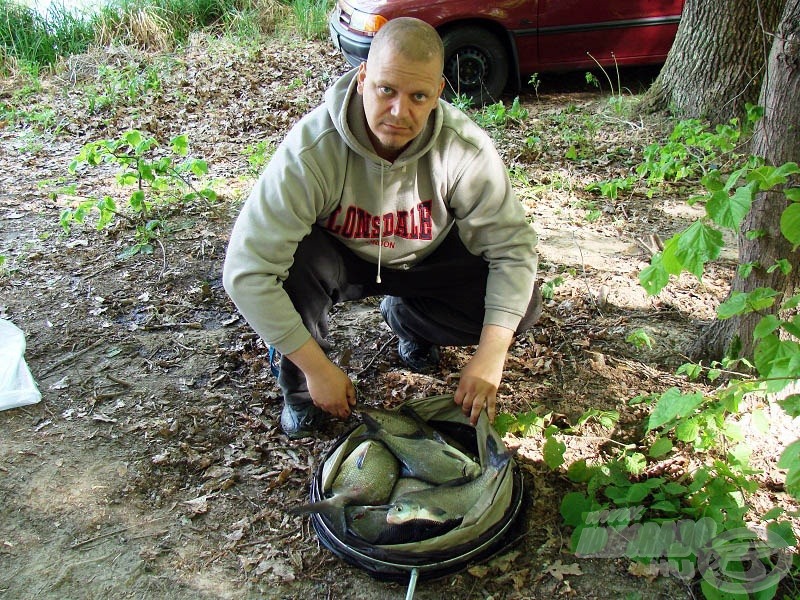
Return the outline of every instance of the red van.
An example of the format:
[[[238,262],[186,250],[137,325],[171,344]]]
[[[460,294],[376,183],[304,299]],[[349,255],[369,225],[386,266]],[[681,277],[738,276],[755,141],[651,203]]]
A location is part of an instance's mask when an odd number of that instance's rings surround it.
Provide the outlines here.
[[[339,0],[329,19],[332,41],[351,65],[356,66],[366,58],[372,36],[387,21],[398,16],[412,16],[428,22],[439,31],[445,46],[445,75],[448,82],[446,95],[465,94],[480,104],[496,101],[507,85],[519,90],[524,78],[539,72],[571,70],[622,65],[663,64],[675,36],[685,0],[509,0],[498,2],[454,0]]]

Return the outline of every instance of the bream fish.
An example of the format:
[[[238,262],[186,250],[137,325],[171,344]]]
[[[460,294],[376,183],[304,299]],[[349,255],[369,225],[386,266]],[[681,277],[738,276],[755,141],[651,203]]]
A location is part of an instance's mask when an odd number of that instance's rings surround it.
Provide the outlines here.
[[[378,421],[365,412],[362,416],[367,432],[355,438],[379,440],[385,444],[403,465],[403,474],[435,484],[440,484],[457,480],[468,481],[478,477],[481,472],[481,465],[459,450],[441,440],[427,437],[420,430],[414,435],[403,436],[390,434]]]

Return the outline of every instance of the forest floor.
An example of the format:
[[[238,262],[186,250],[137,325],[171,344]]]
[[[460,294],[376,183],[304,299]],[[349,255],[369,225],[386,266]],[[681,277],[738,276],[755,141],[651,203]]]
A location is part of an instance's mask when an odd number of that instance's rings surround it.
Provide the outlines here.
[[[0,413],[0,596],[7,598],[403,598],[406,585],[376,580],[322,548],[307,518],[291,516],[284,510],[305,501],[318,460],[350,423],[333,422],[315,439],[288,441],[277,424],[282,402],[263,346],[221,288],[221,267],[232,222],[255,179],[264,141],[276,145],[296,119],[320,102],[323,92],[347,66],[327,43],[286,41],[248,48],[197,37],[185,50],[157,57],[117,47],[70,59],[57,73],[34,82],[20,75],[0,82],[0,98],[17,116],[0,124],[0,316],[19,326],[27,336],[26,360],[43,394],[41,403]],[[675,376],[683,345],[713,320],[715,306],[724,298],[736,263],[732,253],[713,265],[701,281],[682,276],[656,297],[648,297],[638,283],[638,272],[649,263],[652,236],[666,239],[699,213],[686,205],[687,187],[667,185],[651,196],[638,189],[608,201],[586,190],[587,184],[629,174],[647,143],[665,137],[669,124],[659,116],[626,117],[611,108],[608,91],[587,85],[582,74],[543,76],[539,87],[518,95],[527,115],[492,130],[540,238],[540,279],[554,289],[539,324],[511,347],[498,400],[504,413],[538,412],[554,423],[574,425],[589,408],[621,413],[611,430],[591,420],[563,437],[567,461],[600,459],[612,452],[614,442],[636,443],[643,438],[648,405],[629,403],[636,396],[660,393],[673,386],[703,390],[707,384]],[[698,577],[689,582],[638,568],[630,558],[578,558],[569,551],[570,532],[559,516],[560,499],[575,488],[562,469],[551,470],[542,459],[542,432],[526,436],[505,435],[524,476],[526,503],[515,544],[487,563],[418,585],[415,598],[699,598]],[[188,133],[191,155],[207,160],[219,203],[160,210],[167,230],[147,253],[124,256],[135,243],[133,227],[122,219],[105,231],[75,225],[68,236],[59,228],[60,211],[84,198],[111,195],[122,205],[131,190],[120,188],[110,165],[70,172],[69,165],[86,142],[115,138],[131,128],[153,135],[164,147],[172,136]],[[444,348],[440,373],[416,375],[399,366],[391,334],[372,300],[338,306],[331,317],[335,359],[356,381],[362,400],[371,405],[395,406],[407,399],[450,392],[470,349]],[[754,460],[763,485],[752,501],[760,509],[791,505],[776,464],[781,449],[798,436],[797,425],[776,414],[768,433],[753,433]],[[655,72],[641,69],[624,74],[632,95],[641,92]],[[653,345],[640,347],[625,339],[645,332]],[[156,68],[158,83],[142,79]]]

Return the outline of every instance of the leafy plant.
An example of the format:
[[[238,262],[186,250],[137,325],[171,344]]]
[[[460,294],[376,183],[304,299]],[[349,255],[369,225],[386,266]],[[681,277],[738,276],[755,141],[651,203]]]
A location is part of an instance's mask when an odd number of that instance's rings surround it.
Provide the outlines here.
[[[509,120],[517,122],[525,121],[530,113],[520,104],[519,97],[515,97],[508,109],[502,101],[492,104],[486,105],[472,118],[482,127],[487,127],[504,128],[507,124]]]
[[[260,173],[269,161],[275,150],[274,144],[266,140],[262,140],[254,144],[246,146],[243,153],[246,157],[252,174],[256,175]]]
[[[161,87],[161,81],[160,68],[150,64],[142,68],[133,62],[121,67],[116,67],[108,65],[101,65],[98,69],[97,84],[88,88],[84,95],[89,113],[95,113],[104,109],[121,104],[126,105],[138,105],[148,93],[160,91]]]
[[[185,134],[174,137],[170,142],[169,152],[165,154],[153,137],[144,137],[139,131],[131,130],[116,139],[103,140],[86,144],[70,165],[70,172],[76,173],[82,165],[93,167],[110,162],[119,166],[117,180],[120,185],[136,187],[128,199],[126,208],[122,210],[111,196],[105,196],[100,199],[89,199],[61,211],[60,224],[67,234],[75,223],[83,224],[89,214],[98,213],[96,226],[99,231],[113,223],[116,217],[121,217],[132,222],[136,229],[135,251],[126,253],[126,257],[139,252],[152,251],[152,242],[164,226],[162,220],[150,218],[155,209],[177,202],[185,206],[199,201],[209,204],[216,201],[216,193],[210,188],[197,189],[191,179],[205,176],[208,171],[207,163],[200,159],[188,158],[188,138]]]
[[[625,341],[632,344],[637,348],[642,348],[646,347],[652,349],[653,346],[651,337],[642,329],[637,329],[626,336]]]
[[[609,439],[617,450],[593,465],[583,459],[567,465],[567,476],[580,488],[564,497],[560,510],[566,524],[573,527],[572,549],[584,556],[628,557],[690,581],[701,574],[700,589],[707,599],[758,597],[763,600],[774,597],[779,580],[792,566],[788,549],[797,543],[793,532],[780,507],[769,511],[760,517],[767,536],[759,537],[749,527],[754,516],[749,496],[759,488],[740,422],[744,399],[783,392],[788,384],[800,380],[800,293],[783,300],[778,312],[771,311],[781,294],[776,290],[761,288],[745,293],[734,293],[717,308],[719,320],[750,313],[763,315],[755,330],[756,350],[752,363],[732,355],[709,365],[686,363],[677,369],[677,376],[723,383],[711,393],[692,392],[673,387],[663,393],[636,398],[630,403],[651,405],[642,438],[635,443],[622,443]],[[796,250],[800,245],[800,188],[789,183],[800,171],[795,162],[774,167],[736,153],[736,145],[760,110],[751,106],[744,127],[734,122],[711,131],[695,120],[678,123],[666,144],[650,148],[636,174],[653,182],[699,177],[705,192],[688,200],[705,208],[704,216],[666,242],[639,277],[648,294],[656,294],[668,284],[671,276],[687,271],[701,277],[707,262],[718,258],[724,245],[723,229],[737,233],[757,194],[780,188],[789,202],[780,219],[780,231]],[[785,448],[777,465],[787,471],[785,489],[800,499],[800,439]],[[520,434],[545,434],[547,424],[526,413],[504,423]],[[690,453],[699,464],[690,471],[671,472],[663,466],[678,453]],[[794,393],[778,401],[791,418],[800,416],[800,394]],[[720,567],[727,573],[742,573],[740,581],[727,586],[708,574]],[[639,347],[652,346],[652,339],[641,329],[628,334],[625,340]],[[763,412],[752,408],[747,422],[764,432],[770,426]],[[563,468],[557,454],[561,447],[547,439],[549,467]],[[792,266],[787,256],[766,267],[788,273]],[[591,188],[611,197],[619,181]],[[578,426],[559,432],[564,435],[575,432],[586,421],[579,421]],[[739,270],[745,277],[754,265],[743,265]],[[610,428],[615,421],[608,415],[601,425]],[[718,166],[727,161],[727,176]]]

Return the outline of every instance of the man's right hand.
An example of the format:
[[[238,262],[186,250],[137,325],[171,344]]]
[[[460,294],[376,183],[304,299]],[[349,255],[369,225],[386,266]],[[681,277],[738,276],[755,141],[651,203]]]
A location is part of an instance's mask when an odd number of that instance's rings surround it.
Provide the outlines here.
[[[355,389],[349,377],[329,359],[314,339],[312,337],[295,352],[285,355],[288,359],[295,363],[305,374],[310,395],[314,404],[322,410],[342,419],[348,418],[352,408],[356,403]]]

